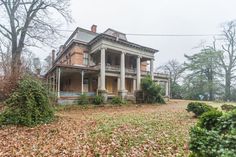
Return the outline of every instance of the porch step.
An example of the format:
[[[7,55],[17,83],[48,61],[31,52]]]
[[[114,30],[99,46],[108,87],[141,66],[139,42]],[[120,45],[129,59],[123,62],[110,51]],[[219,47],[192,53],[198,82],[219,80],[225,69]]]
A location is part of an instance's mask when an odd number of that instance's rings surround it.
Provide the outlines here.
[[[129,101],[133,102],[134,104],[136,101],[136,97],[133,95],[126,95],[126,100]]]

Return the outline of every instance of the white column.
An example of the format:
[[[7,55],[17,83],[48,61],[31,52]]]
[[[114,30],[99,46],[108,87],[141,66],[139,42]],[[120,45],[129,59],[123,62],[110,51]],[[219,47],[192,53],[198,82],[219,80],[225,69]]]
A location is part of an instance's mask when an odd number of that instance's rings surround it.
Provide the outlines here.
[[[53,93],[55,94],[56,93],[55,88],[56,85],[55,84],[56,70],[53,74],[53,82],[52,80],[53,84],[52,83],[53,87]]]
[[[83,83],[84,85],[83,81],[84,83],[84,71],[82,69],[81,74],[81,92],[83,95],[84,88]]]
[[[140,56],[138,56],[137,59],[137,82],[136,80],[137,84],[137,90],[140,90],[141,77],[140,64]]]
[[[57,93],[58,91],[57,95],[59,99],[60,97],[60,81],[61,73],[61,69],[59,67],[58,72],[58,78],[57,85],[58,90]]]
[[[165,95],[168,96],[169,96],[169,87],[168,83],[169,85],[168,80],[165,85],[166,85],[165,89],[166,87]]]
[[[153,63],[154,59],[151,59],[150,62],[150,74],[153,81],[154,79],[154,70]]]
[[[98,76],[98,84],[97,88],[100,89],[101,89],[101,78],[102,77]]]
[[[125,53],[123,52],[122,51],[121,56],[120,71],[120,89],[121,91],[125,91]]]
[[[49,88],[50,93],[52,91],[51,88],[51,75],[49,75],[49,87],[48,85]]]
[[[133,92],[137,91],[136,90],[136,81],[137,80],[133,79]]]
[[[117,81],[117,88],[119,92],[120,89],[120,78],[118,76]]]
[[[171,81],[169,77],[168,82],[168,94],[169,98],[172,98],[171,89],[171,82],[169,81]]]
[[[102,48],[101,51],[101,60],[100,67],[101,65],[100,70],[100,79],[101,77],[100,86],[100,90],[106,90],[105,87],[105,48]]]

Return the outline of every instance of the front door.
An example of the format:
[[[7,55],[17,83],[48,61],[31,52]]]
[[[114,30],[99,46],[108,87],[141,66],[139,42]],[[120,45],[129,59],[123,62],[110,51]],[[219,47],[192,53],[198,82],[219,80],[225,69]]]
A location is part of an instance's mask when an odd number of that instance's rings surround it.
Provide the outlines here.
[[[132,93],[133,91],[133,79],[129,78],[126,78],[125,80],[126,90],[129,92],[127,93]]]
[[[117,78],[115,77],[106,77],[106,89],[109,95],[110,94],[117,94]]]

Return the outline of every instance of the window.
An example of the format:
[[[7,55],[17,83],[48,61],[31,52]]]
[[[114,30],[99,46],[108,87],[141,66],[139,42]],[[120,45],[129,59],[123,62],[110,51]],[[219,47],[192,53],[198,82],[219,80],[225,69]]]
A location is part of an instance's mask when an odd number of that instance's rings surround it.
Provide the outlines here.
[[[69,64],[69,57],[70,56],[66,55],[66,64]]]
[[[112,65],[112,60],[110,55],[108,55],[107,59],[107,63],[108,65]]]
[[[66,82],[66,86],[70,86],[71,84],[71,79],[68,79]]]
[[[71,65],[71,55],[72,54],[68,53],[68,64]]]
[[[88,92],[89,91],[88,88],[89,81],[88,78],[84,78],[83,83],[84,88],[83,86],[83,92]]]
[[[115,65],[118,65],[116,66],[120,65],[120,59],[117,55],[115,58]]]
[[[88,78],[84,78],[83,83],[84,84],[88,84]]]
[[[83,58],[83,63],[84,65],[88,65],[89,61],[89,54],[88,53],[84,53]]]

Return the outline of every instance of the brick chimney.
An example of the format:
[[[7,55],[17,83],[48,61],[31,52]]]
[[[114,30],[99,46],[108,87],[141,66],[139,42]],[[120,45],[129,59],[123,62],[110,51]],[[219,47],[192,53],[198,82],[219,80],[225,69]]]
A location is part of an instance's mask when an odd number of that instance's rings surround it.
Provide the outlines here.
[[[52,66],[53,66],[55,59],[55,50],[53,48],[52,53]]]
[[[97,32],[97,25],[92,25],[91,27],[91,31],[95,33]]]

